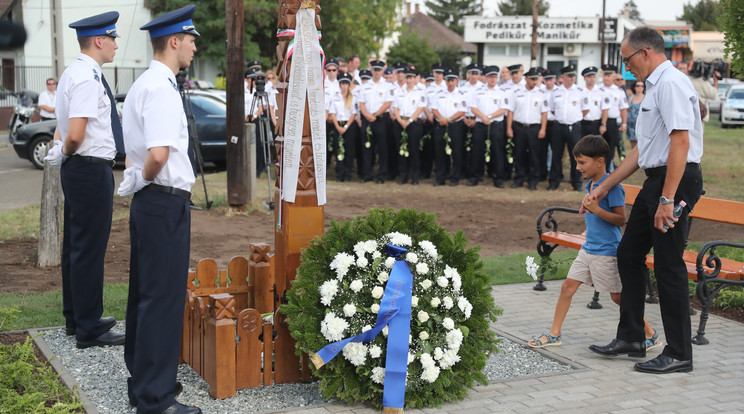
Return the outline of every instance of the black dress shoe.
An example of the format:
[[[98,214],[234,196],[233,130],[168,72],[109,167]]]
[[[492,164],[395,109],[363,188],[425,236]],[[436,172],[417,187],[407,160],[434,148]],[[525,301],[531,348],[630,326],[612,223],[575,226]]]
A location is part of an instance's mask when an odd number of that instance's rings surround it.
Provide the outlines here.
[[[531,191],[535,191],[537,189],[537,185],[535,184],[530,184],[529,183],[528,188]]]
[[[407,183],[407,179],[402,179],[402,178],[397,181],[397,184],[402,185],[403,185]]]
[[[520,188],[522,187],[522,183],[518,183],[514,182],[515,183],[512,183],[510,187],[514,189],[516,188]]]
[[[101,324],[105,326],[106,330],[109,330],[116,325],[116,321],[114,317],[110,316],[108,317],[104,317],[100,319]],[[65,332],[67,336],[72,336],[76,334],[76,329],[77,328],[73,327],[66,326],[66,330]]]
[[[436,181],[433,184],[433,186],[440,186],[444,185],[444,182]]]
[[[459,180],[455,179],[451,179],[449,185],[452,186],[457,186],[459,184]]]
[[[183,387],[181,383],[177,381],[173,391],[173,396],[176,397],[183,391]],[[129,403],[134,407],[138,406],[137,405],[137,400],[130,393],[129,398]]]
[[[189,406],[182,404],[176,401],[174,404],[161,412],[161,414],[201,414],[202,410],[198,407],[194,406]]]
[[[634,367],[636,371],[647,373],[663,374],[677,372],[691,372],[693,369],[693,365],[692,360],[678,360],[662,354],[646,362],[636,363]]]
[[[417,179],[413,179],[411,182],[412,185],[419,185],[419,180]]]
[[[583,186],[579,184],[580,185],[573,185],[574,192],[575,191],[582,191],[584,190]]]
[[[558,189],[558,185],[556,184],[549,184],[549,186],[547,188],[548,191],[553,191]]]
[[[124,344],[125,338],[125,334],[112,331],[109,330],[105,333],[94,339],[87,341],[77,341],[76,345],[78,349],[84,349],[89,347],[98,346],[111,346],[120,345]]]
[[[504,184],[503,181],[499,180],[494,180],[494,186],[498,188],[504,188]]]
[[[382,184],[386,181],[383,179],[377,179],[376,182],[378,184]]]
[[[478,184],[478,180],[475,178],[470,178],[466,185],[469,186],[476,186]]]
[[[361,180],[360,178],[360,183],[365,183],[371,181],[371,179],[362,178]]]
[[[613,339],[611,343],[605,346],[593,345],[589,345],[589,350],[604,356],[613,357],[622,354],[626,354],[630,357],[645,357],[646,353],[645,343],[641,342],[629,342],[618,339]]]

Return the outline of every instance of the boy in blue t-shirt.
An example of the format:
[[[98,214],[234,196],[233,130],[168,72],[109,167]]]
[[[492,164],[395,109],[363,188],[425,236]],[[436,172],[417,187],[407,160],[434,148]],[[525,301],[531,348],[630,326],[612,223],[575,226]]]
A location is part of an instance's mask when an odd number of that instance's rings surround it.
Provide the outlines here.
[[[597,292],[609,292],[613,301],[619,305],[622,287],[617,266],[616,252],[621,236],[621,228],[625,223],[625,193],[623,187],[619,184],[608,191],[606,197],[599,202],[583,203],[581,210],[585,213],[586,233],[586,240],[569,270],[567,277],[562,286],[551,329],[529,341],[528,345],[534,348],[561,345],[561,328],[570,306],[572,298],[581,284],[593,285]],[[587,135],[574,146],[573,153],[579,171],[590,180],[584,187],[587,194],[603,181],[608,175],[605,161],[609,153],[609,147],[605,139],[598,135]],[[646,351],[662,346],[658,334],[650,327],[644,316],[646,339]]]

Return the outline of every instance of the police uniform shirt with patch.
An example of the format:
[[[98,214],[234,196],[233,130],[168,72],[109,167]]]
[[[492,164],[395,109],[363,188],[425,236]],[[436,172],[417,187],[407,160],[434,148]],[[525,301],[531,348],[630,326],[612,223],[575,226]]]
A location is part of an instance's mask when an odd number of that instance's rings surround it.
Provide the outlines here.
[[[444,81],[439,85],[434,82],[427,86],[426,87],[425,92],[427,99],[428,107],[430,110],[436,108],[436,102],[438,98],[438,94],[440,91],[444,91],[448,90]]]
[[[360,102],[365,104],[367,112],[373,115],[387,102],[392,102],[395,97],[395,90],[393,84],[387,81],[383,78],[380,78],[378,82],[371,80],[364,84],[365,88],[362,91]]]
[[[582,88],[574,84],[568,89],[563,85],[556,87],[553,93],[549,95],[549,104],[551,112],[555,114],[555,121],[565,125],[571,125],[582,120],[583,116],[583,110],[585,106],[583,102],[584,92]]]
[[[341,122],[343,121],[347,121],[351,118],[352,114],[356,116],[359,111],[359,104],[357,96],[353,93],[351,93],[352,97],[352,103],[350,108],[346,109],[346,103],[344,99],[342,94],[337,94],[330,106],[329,114],[335,114],[337,121]]]
[[[468,106],[467,97],[459,88],[455,87],[451,93],[446,89],[443,91],[438,92],[434,109],[435,109],[443,116],[448,119],[458,112],[465,112]],[[462,117],[449,122],[456,122],[463,119]]]
[[[638,163],[639,167],[645,169],[666,166],[671,142],[670,134],[675,130],[686,130],[689,134],[689,149],[687,155],[687,163],[699,163],[703,154],[703,130],[699,107],[698,96],[688,77],[676,69],[668,60],[658,66],[646,80],[646,94],[641,104],[636,124],[636,135],[638,139],[639,158]]]
[[[542,112],[549,112],[549,103],[547,94],[536,87],[530,90],[525,89],[518,89],[512,92],[512,97],[509,97],[509,110],[514,113],[513,120],[523,124],[540,124],[542,121]]]
[[[477,81],[475,85],[474,85],[469,82],[467,82],[459,88],[466,94],[468,105],[465,116],[470,117],[475,117],[471,110],[471,107],[476,105],[477,94],[480,90],[486,86],[483,82]]]
[[[477,108],[482,113],[487,116],[501,109],[509,109],[509,101],[507,93],[497,86],[490,88],[486,86],[478,91],[475,95],[474,103],[470,106]],[[491,119],[492,122],[500,122],[504,120],[504,115],[502,115]],[[476,122],[484,122],[484,120],[476,116]]]
[[[326,78],[324,84],[325,108],[328,112],[329,111],[334,100],[339,96],[341,92],[338,80],[332,81]]]
[[[620,118],[620,110],[629,108],[626,95],[620,88],[613,84],[608,87],[602,86],[600,88],[604,93],[603,101],[608,105],[608,118]]]
[[[188,154],[188,125],[174,73],[163,63],[153,60],[148,68],[135,82],[129,91],[122,111],[124,140],[127,156],[135,167],[143,169],[150,147],[169,147],[168,160],[155,178],[154,183],[190,191],[195,181],[195,177]]]
[[[81,53],[78,57],[64,72],[58,84],[56,107],[57,123],[63,141],[69,132],[69,118],[87,118],[84,139],[75,154],[108,159],[113,159],[116,154],[115,143],[111,125],[111,102],[102,81],[102,73],[101,68],[96,61],[86,54]]]
[[[605,92],[596,84],[593,89],[583,88],[584,92],[583,101],[584,107],[590,111],[587,114],[583,119],[589,121],[594,121],[601,120],[603,109],[609,109],[609,100],[605,103],[604,96]]]
[[[415,87],[409,92],[407,88],[400,90],[397,95],[396,99],[393,103],[393,107],[398,108],[398,112],[401,117],[406,117],[410,118],[416,110],[420,107],[422,108],[426,106],[426,97],[424,92]],[[421,113],[423,113],[422,109]]]
[[[548,90],[547,88],[541,88],[544,92],[549,98],[551,94],[556,91],[558,86],[554,85],[552,89]],[[555,117],[554,114],[550,111],[548,111],[547,116],[547,121],[555,121]],[[546,86],[544,85],[543,85],[541,86]]]

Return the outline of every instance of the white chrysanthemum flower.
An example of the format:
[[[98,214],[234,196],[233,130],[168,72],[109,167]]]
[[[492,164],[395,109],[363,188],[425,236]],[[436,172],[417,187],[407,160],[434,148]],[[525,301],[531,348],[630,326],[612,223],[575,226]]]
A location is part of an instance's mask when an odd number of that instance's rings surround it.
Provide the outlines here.
[[[379,312],[380,306],[379,304],[375,304],[371,305],[370,309],[372,313],[377,314]]]
[[[428,321],[429,319],[429,314],[426,312],[422,310],[418,312],[417,317],[417,318],[419,322],[424,323]]]
[[[430,383],[431,383],[435,382],[438,377],[440,373],[440,368],[436,366],[431,367],[431,368],[423,370],[421,375],[421,379]]]
[[[333,280],[329,280],[323,283],[319,288],[319,292],[321,296],[321,303],[330,307],[331,301],[338,291],[338,281],[334,279]]]
[[[363,257],[366,252],[365,246],[365,242],[363,241],[359,241],[354,245],[353,249],[355,253],[358,257]]]
[[[375,367],[372,369],[371,376],[371,380],[376,383],[379,384],[384,384],[385,373],[385,369],[381,367]]]
[[[426,274],[429,272],[429,268],[427,263],[422,262],[415,265],[417,266],[415,267],[416,271],[417,274],[422,275]]]
[[[413,337],[410,333],[409,335],[409,345],[411,344],[413,340]]]
[[[377,280],[381,283],[386,283],[389,278],[389,273],[385,271],[381,271],[378,275]]]
[[[439,365],[444,369],[448,368],[460,361],[460,357],[455,349],[449,349],[445,351],[440,361],[439,360]]]
[[[384,264],[386,268],[391,269],[392,269],[393,266],[395,262],[395,258],[391,257],[389,257],[385,260]]]
[[[351,303],[350,303],[343,306],[343,311],[345,316],[347,317],[351,317],[355,314],[357,310],[355,305]]]
[[[431,280],[427,279],[426,279],[419,283],[424,290],[428,290],[432,285],[433,284]]]
[[[456,268],[453,268],[448,265],[446,265],[444,271],[444,273],[445,277],[450,278],[450,279],[454,277],[454,275],[459,275],[459,274]]]
[[[457,291],[459,291],[462,285],[462,281],[460,276],[459,274],[455,274],[452,278],[452,287]]]
[[[386,235],[389,239],[392,244],[399,246],[409,246],[412,244],[412,240],[410,236],[397,232],[391,232]]]
[[[338,341],[344,338],[343,334],[345,330],[349,325],[347,321],[342,318],[336,316],[333,312],[328,312],[322,322],[321,320],[321,334],[329,341],[333,342]]]
[[[377,259],[381,257],[382,257],[381,253],[377,250],[372,253],[372,257],[373,259]]]
[[[458,308],[465,314],[466,318],[470,318],[473,307],[471,303],[465,297],[461,296],[458,299]]]
[[[341,252],[336,255],[330,265],[330,269],[335,270],[339,280],[343,278],[347,274],[349,267],[355,262],[354,256],[344,252]]]
[[[378,345],[373,345],[369,347],[369,353],[371,358],[377,358],[381,356],[382,350]]]
[[[418,306],[419,302],[419,298],[416,296],[412,296],[411,301],[411,306],[414,308]]]
[[[532,277],[535,282],[538,278],[537,273],[539,266],[536,262],[535,264],[535,258],[531,256],[527,256],[526,259],[526,271],[528,275]]]
[[[454,329],[449,331],[446,335],[446,340],[448,345],[450,349],[459,350],[463,340],[463,335],[461,329]]]
[[[424,331],[421,331],[419,334],[419,339],[424,341],[429,339],[429,335],[428,332]]]
[[[438,361],[439,360],[443,357],[444,353],[441,347],[436,347],[434,351],[434,359]]]
[[[455,325],[453,319],[449,318],[450,317],[445,317],[442,322],[443,327],[444,327],[448,330],[453,330]]]
[[[370,325],[366,325],[362,328],[362,332],[364,332],[368,331],[372,329],[372,326]]]
[[[384,292],[384,288],[380,286],[376,286],[372,289],[371,293],[373,298],[378,299],[379,299],[383,296]]]
[[[423,368],[427,369],[436,365],[436,363],[432,357],[429,353],[422,353],[420,357],[419,358]]]
[[[384,336],[388,336],[389,328],[390,327],[386,326],[382,329],[382,333]]]
[[[415,357],[416,356],[409,351],[408,353],[407,360],[407,365],[414,361]]]
[[[447,287],[449,283],[449,281],[446,277],[442,276],[439,276],[437,279],[437,284],[441,287]]]
[[[369,263],[368,259],[367,258],[363,256],[364,257],[359,257],[356,261],[356,265],[361,268],[362,268],[366,267]]]
[[[351,290],[355,293],[357,293],[363,288],[363,284],[362,280],[359,279],[355,279],[357,280],[352,281],[349,286]]]
[[[419,242],[419,246],[423,249],[426,254],[433,259],[436,259],[438,256],[437,250],[433,243],[427,240],[426,240]]]
[[[405,260],[410,263],[414,264],[418,263],[418,255],[414,253],[410,252],[409,251],[406,255],[406,259]]]
[[[442,303],[445,308],[445,309],[449,310],[450,309],[454,306],[454,302],[452,298],[448,296],[442,299]]]
[[[431,299],[430,304],[433,308],[437,308],[441,303],[441,300],[437,297],[435,297]]]
[[[351,342],[346,345],[343,349],[343,355],[351,364],[355,366],[359,366],[364,365],[366,359],[367,351],[367,346],[360,342]]]

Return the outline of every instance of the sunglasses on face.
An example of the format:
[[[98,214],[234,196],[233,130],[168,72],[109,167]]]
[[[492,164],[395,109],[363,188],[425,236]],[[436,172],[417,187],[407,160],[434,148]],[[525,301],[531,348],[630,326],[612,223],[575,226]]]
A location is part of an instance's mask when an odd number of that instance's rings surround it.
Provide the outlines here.
[[[337,69],[327,69],[328,72],[337,72]]]
[[[48,86],[52,86],[56,84],[57,83],[52,82],[51,83],[47,83]]]

